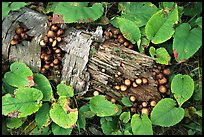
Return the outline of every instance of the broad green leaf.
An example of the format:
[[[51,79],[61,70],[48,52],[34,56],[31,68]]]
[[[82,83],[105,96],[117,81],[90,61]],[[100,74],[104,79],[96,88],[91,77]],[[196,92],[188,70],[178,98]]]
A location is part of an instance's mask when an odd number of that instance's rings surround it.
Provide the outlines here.
[[[80,107],[79,112],[79,117],[77,123],[78,121],[78,127],[84,129],[85,131],[86,122],[86,118],[90,118],[94,116],[96,114],[90,110],[90,105],[89,104],[85,104],[87,105],[82,105],[84,106]]]
[[[3,87],[2,92],[3,95],[3,90],[6,90],[4,92],[4,93],[8,93],[13,94],[15,90],[16,88],[17,90],[17,88],[10,85],[6,82],[5,83],[4,79],[2,79],[3,84],[2,82],[2,89]]]
[[[196,23],[202,30],[202,17],[198,17],[195,22],[196,22]]]
[[[19,88],[18,90],[17,88],[13,95],[8,93],[2,97],[2,114],[5,115],[9,115],[7,116],[18,118],[25,117],[32,114],[33,113],[37,112],[42,105],[42,101],[43,95],[41,91],[37,89],[33,88]]]
[[[118,112],[114,115],[120,115],[122,111],[122,106],[118,104],[116,104],[118,107]]]
[[[2,17],[3,17],[7,16],[10,10],[10,7],[9,9],[8,4],[11,2],[2,2]]]
[[[156,49],[155,53],[156,51],[156,56],[157,56],[155,61],[160,64],[162,64],[169,65],[171,57],[168,53],[165,48],[161,47],[157,49]]]
[[[152,123],[146,114],[142,114],[141,119],[139,114],[135,114],[132,116],[131,123],[132,131],[134,135],[153,135],[152,124]]]
[[[168,65],[170,62],[171,57],[168,53],[165,48],[161,47],[155,50],[155,48],[154,47],[150,47],[149,50],[150,56],[154,58],[155,58],[155,61],[160,64],[163,64]],[[156,58],[155,57],[156,55]]]
[[[10,85],[16,87],[29,87],[34,86],[33,75],[33,74],[29,67],[26,66],[26,64],[18,62],[13,62],[15,63],[11,64],[10,69],[11,71],[5,73],[4,77],[4,81],[8,83]]]
[[[164,42],[170,39],[174,33],[175,31],[173,27],[173,26],[178,20],[178,12],[177,5],[175,5],[175,7],[172,12],[169,9],[161,10],[151,16],[151,17],[147,23],[145,27],[145,32],[148,39],[154,44],[159,44]]]
[[[156,53],[156,51],[154,47],[152,45],[149,49],[150,56],[154,58]]]
[[[123,97],[122,100],[122,102],[124,105],[129,107],[133,105],[133,104],[129,99],[128,97]]]
[[[38,127],[41,128],[47,127],[51,122],[51,117],[50,119],[49,113],[50,107],[48,103],[44,103],[37,113],[35,115],[35,120]]]
[[[146,25],[147,22],[154,13],[156,13],[157,9],[157,7],[153,4],[150,2],[121,2],[119,3],[119,7],[122,11],[121,13],[121,17],[122,17],[129,20],[133,21],[138,27],[142,27],[142,26]]]
[[[51,131],[48,126],[44,128],[39,128],[37,127],[32,130],[29,134],[30,135],[47,135],[51,134]]]
[[[61,127],[54,123],[53,122],[51,128],[52,126],[52,133],[55,135],[70,135],[72,131],[72,128],[68,128],[66,129]]]
[[[165,9],[166,8],[170,9],[174,6],[174,2],[161,2],[159,3],[161,8]]]
[[[202,110],[198,110],[197,112],[196,110],[196,114],[201,117],[202,117]]]
[[[57,85],[57,92],[59,96],[63,96],[72,97],[74,96],[74,91],[73,87],[69,86],[66,85],[64,81],[61,82],[61,83]]]
[[[88,7],[87,8],[88,4],[87,2],[51,2],[53,3],[49,3],[49,5],[46,10],[47,14],[48,13],[53,11],[55,15],[56,14],[62,15],[65,23],[74,23],[76,22],[81,23],[88,22],[92,22],[96,20],[102,16],[103,14],[104,9],[101,3],[96,3],[91,6],[92,7]]]
[[[109,135],[116,130],[117,130],[118,123],[118,119],[114,117],[113,116],[113,120],[111,121],[106,120],[105,116],[104,118],[103,116],[100,120],[101,127],[103,132],[105,135]]]
[[[116,130],[118,131],[111,132],[111,135],[123,135],[123,134],[120,130]]]
[[[133,134],[128,131],[130,130],[124,130],[124,135],[131,135]]]
[[[117,17],[113,17],[110,21],[110,22],[114,27],[119,28],[119,23],[118,25]]]
[[[43,95],[43,99],[41,100],[45,101],[49,101],[54,98],[53,95],[53,93],[52,88],[48,79],[43,75],[39,73],[38,73],[34,74],[35,89],[36,88],[42,91]]]
[[[129,39],[131,43],[134,44],[139,40],[141,36],[140,31],[138,27],[135,23],[135,22],[132,21],[124,18],[117,17],[117,21],[119,26],[119,28],[123,35],[128,41]]]
[[[7,127],[11,129],[15,128],[16,129],[20,127],[23,123],[22,118],[6,118],[6,123]]]
[[[75,125],[78,118],[78,112],[77,108],[72,109],[72,108],[69,107],[69,103],[66,97],[65,96],[61,96],[64,98],[60,98],[60,102],[59,103],[59,98],[57,103],[53,103],[50,110],[50,116],[53,122],[54,122],[61,127],[65,128],[67,128],[65,129],[70,128]]]
[[[130,119],[131,115],[130,117],[130,111],[126,112],[124,112],[120,115],[119,119],[123,121],[123,123],[127,123]]]
[[[177,27],[176,30],[176,31],[173,37],[174,37],[173,41],[173,45],[174,57],[176,58],[177,62],[181,62],[189,58],[195,54],[201,46],[202,44],[202,30],[199,28],[195,28],[191,29],[191,26],[187,23],[183,23]]]
[[[19,10],[20,8],[26,6],[24,5],[28,5],[24,2],[2,2],[2,17],[3,17],[7,16],[10,11],[13,10],[14,11],[15,10]]]
[[[174,92],[174,96],[177,101],[179,105],[179,106],[183,106],[181,105],[186,101],[193,95],[194,87],[194,82],[192,78],[188,75],[177,74],[173,79],[171,83],[171,90],[173,94]]]
[[[194,2],[190,4],[189,3],[186,7],[185,5],[184,11],[184,15],[188,16],[193,17],[197,15],[200,15],[202,12],[202,2]]]
[[[90,101],[90,108],[92,112],[96,113],[96,115],[100,117],[109,116],[116,114],[118,111],[118,106],[115,104],[113,104],[109,101],[105,99],[105,96],[101,95],[97,95],[99,96],[94,96]]]
[[[157,104],[153,109],[151,113],[151,120],[153,125],[158,125],[164,127],[169,127],[175,125],[181,121],[184,117],[184,109],[180,107],[179,108],[175,107],[176,105],[176,101],[170,98],[167,98],[160,100]]]
[[[10,4],[10,9],[14,11],[14,10],[18,10],[23,7],[27,5],[27,3],[23,2],[12,2],[11,6]]]

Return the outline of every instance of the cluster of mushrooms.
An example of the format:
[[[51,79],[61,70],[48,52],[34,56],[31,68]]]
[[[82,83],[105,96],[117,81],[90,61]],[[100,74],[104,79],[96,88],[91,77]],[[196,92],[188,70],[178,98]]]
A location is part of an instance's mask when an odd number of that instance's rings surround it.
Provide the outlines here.
[[[123,37],[123,36],[119,29],[115,28],[111,26],[109,26],[104,32],[105,39],[112,39],[118,42],[119,44],[120,42],[120,46],[124,46],[130,49],[134,49],[134,47],[132,43],[130,41]]]
[[[26,34],[28,33],[25,32],[29,31],[25,28],[21,27],[17,27],[15,30],[15,35],[14,35],[12,40],[10,42],[11,45],[14,46],[21,43],[23,41],[31,41],[32,37]]]
[[[62,40],[62,35],[64,32],[64,30],[60,28],[58,24],[51,24],[51,25],[47,33],[40,42],[39,44],[41,47],[41,57],[40,55],[42,67],[40,72],[44,75],[50,80],[54,80],[55,83],[59,83],[60,81],[62,66],[63,51],[61,49],[58,45]],[[56,76],[54,79],[53,76]]]

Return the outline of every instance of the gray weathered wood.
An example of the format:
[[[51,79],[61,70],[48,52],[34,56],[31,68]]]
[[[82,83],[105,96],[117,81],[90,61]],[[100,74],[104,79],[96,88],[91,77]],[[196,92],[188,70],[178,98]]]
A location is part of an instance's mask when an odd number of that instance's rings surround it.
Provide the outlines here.
[[[39,72],[41,67],[41,59],[40,61],[41,48],[39,45],[40,40],[47,32],[49,27],[49,23],[46,15],[43,14],[25,7],[24,7],[19,10],[14,12],[10,12],[8,16],[7,17],[3,19],[2,26],[2,56],[12,62],[13,61],[21,61],[25,63],[35,72]],[[20,26],[22,26],[30,30],[26,33],[30,36],[34,36],[34,37],[31,42],[27,41],[24,41],[20,44],[15,45],[17,46],[12,46],[11,47],[10,42],[15,34],[15,29]]]

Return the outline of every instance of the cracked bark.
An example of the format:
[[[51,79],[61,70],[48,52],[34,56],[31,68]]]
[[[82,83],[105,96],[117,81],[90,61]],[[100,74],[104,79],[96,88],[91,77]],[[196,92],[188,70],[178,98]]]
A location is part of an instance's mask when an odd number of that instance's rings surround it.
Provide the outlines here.
[[[47,32],[49,27],[48,24],[47,16],[42,14],[38,12],[25,7],[24,7],[19,10],[14,12],[10,12],[8,16],[7,17],[3,19],[2,26],[2,54],[3,58],[7,59],[11,62],[17,61],[21,61],[28,65],[34,72],[39,72],[41,67],[41,59],[40,61],[41,48],[39,45],[40,40]],[[31,42],[29,41],[23,41],[22,43],[15,45],[17,46],[12,46],[11,47],[10,42],[15,34],[15,29],[20,26],[21,26],[30,30],[26,33],[30,36],[34,36],[34,37]]]

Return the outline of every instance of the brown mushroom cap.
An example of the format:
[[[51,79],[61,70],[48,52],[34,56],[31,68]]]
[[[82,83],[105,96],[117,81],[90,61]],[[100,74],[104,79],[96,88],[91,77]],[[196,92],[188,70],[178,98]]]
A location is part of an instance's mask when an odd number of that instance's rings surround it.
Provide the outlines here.
[[[126,91],[127,90],[127,86],[125,85],[121,85],[120,87],[121,91]]]

